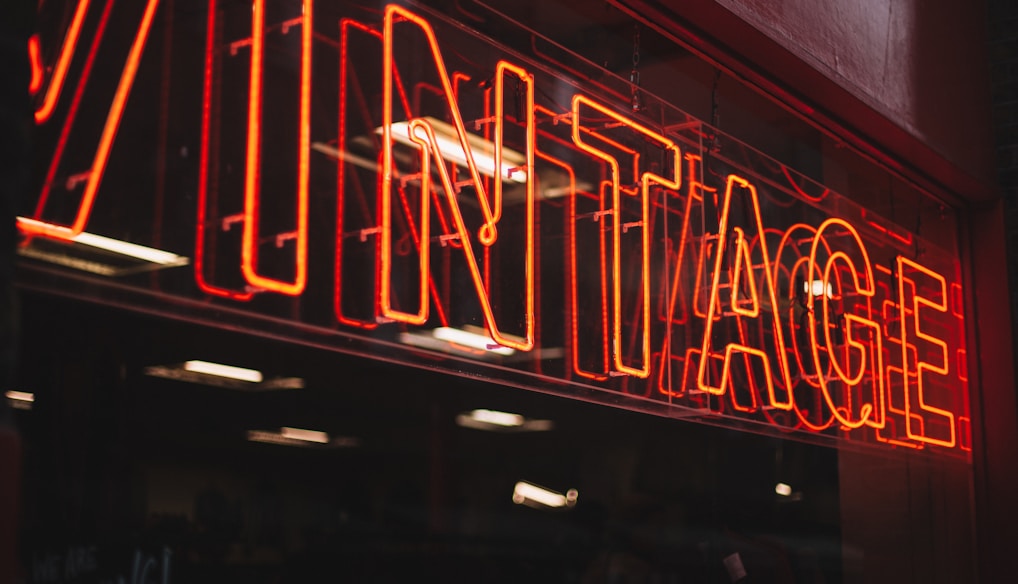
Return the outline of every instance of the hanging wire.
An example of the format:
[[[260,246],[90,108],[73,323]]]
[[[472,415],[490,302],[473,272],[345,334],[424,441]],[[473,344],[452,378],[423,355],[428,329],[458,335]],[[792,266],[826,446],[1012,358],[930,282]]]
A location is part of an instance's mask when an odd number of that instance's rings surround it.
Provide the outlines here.
[[[640,27],[638,23],[634,25],[632,63],[632,68],[630,77],[631,89],[631,107],[633,112],[639,112],[643,110],[642,96],[640,90],[640,75],[639,66],[641,58],[640,51]]]
[[[717,146],[717,132],[719,128],[720,115],[719,100],[719,86],[722,73],[720,69],[716,69],[712,85],[711,96],[711,104],[710,119],[711,131],[709,135],[709,139],[707,145],[707,152],[713,152]]]
[[[895,254],[895,256],[889,260],[890,276],[890,289],[892,294],[892,298],[896,299],[899,298],[898,293],[898,258],[901,254]],[[897,225],[895,202],[894,183],[892,177],[888,176],[888,197],[890,209],[890,222],[892,226]]]
[[[721,70],[716,68],[712,85],[711,96],[710,126],[707,133],[702,154],[701,163],[703,180],[706,180],[709,175],[713,175],[711,159],[713,153],[720,150],[718,142],[719,106],[719,85],[721,77]],[[708,210],[712,210],[713,229],[717,229],[720,223],[720,215],[721,211],[718,205],[716,192],[712,197],[705,196],[703,200],[705,218],[706,220]]]
[[[920,246],[920,235],[922,223],[922,198],[920,194],[917,198],[916,220],[914,234],[913,233],[915,261],[918,261],[923,251]]]

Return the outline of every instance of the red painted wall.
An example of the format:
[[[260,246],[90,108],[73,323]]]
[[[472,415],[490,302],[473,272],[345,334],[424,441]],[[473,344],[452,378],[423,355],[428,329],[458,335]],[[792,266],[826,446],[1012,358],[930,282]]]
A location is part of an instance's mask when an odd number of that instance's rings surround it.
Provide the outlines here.
[[[910,0],[715,0],[720,5],[773,40],[844,89],[966,171],[983,180],[992,180],[995,165],[989,121],[989,89],[985,37],[986,14],[981,3]]]
[[[610,0],[612,4],[683,44],[773,98],[783,101],[819,126],[893,168],[920,179],[930,189],[950,193],[949,198],[990,201],[1000,195],[994,177],[995,158],[992,145],[990,91],[986,38],[986,7],[984,2],[901,0],[685,0],[678,2],[651,0]]]

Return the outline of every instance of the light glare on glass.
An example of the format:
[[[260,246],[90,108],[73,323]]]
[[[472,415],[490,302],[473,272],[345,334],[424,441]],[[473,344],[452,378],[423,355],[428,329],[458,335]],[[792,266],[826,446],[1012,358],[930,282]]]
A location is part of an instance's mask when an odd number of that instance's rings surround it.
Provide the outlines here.
[[[515,352],[514,349],[496,344],[490,337],[456,328],[448,327],[437,327],[432,333],[434,338],[468,347],[487,351],[506,356],[511,355]]]
[[[161,265],[175,265],[186,263],[187,259],[174,253],[143,246],[90,233],[83,232],[69,238],[69,240],[80,244]],[[27,225],[38,226],[47,225],[43,222],[19,216],[18,221]]]
[[[460,166],[468,166],[467,156],[458,138],[458,134],[453,126],[432,117],[425,117],[424,119],[433,129],[438,148],[444,158]],[[468,143],[476,168],[480,173],[493,178],[496,173],[493,143],[479,136],[468,134]],[[520,183],[527,182],[527,174],[525,169],[526,159],[523,154],[507,148],[503,148],[501,173],[504,178]],[[406,121],[391,123],[391,137],[404,144],[416,147],[415,143],[410,139],[410,124]],[[377,128],[376,133],[381,134],[383,128]]]
[[[188,371],[255,383],[261,383],[264,377],[260,371],[208,362],[199,360],[192,360],[184,363],[183,368]]]
[[[329,443],[329,435],[325,432],[297,428],[287,427],[283,427],[280,431],[280,435],[285,438],[323,444]]]
[[[803,292],[811,294],[814,297],[826,296],[828,298],[833,298],[833,288],[830,282],[825,282],[822,280],[813,280],[810,282],[803,282]]]

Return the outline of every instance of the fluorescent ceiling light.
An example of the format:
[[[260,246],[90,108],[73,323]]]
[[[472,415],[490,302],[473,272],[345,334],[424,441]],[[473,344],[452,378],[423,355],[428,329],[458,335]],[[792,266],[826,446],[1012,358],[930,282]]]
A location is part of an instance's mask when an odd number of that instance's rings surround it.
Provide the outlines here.
[[[432,333],[433,337],[439,340],[457,344],[470,348],[482,350],[501,355],[508,356],[514,354],[515,350],[509,347],[499,345],[489,336],[485,333],[473,331],[478,330],[484,330],[473,327],[461,329],[450,327],[437,327]]]
[[[329,443],[329,435],[325,432],[297,428],[287,427],[280,428],[280,435],[287,438],[309,442],[324,444]]]
[[[109,238],[93,234],[83,232],[71,239],[77,243],[132,257],[157,264],[165,265],[178,264],[185,258],[173,253],[143,246],[124,241]]]
[[[66,239],[71,242],[167,267],[188,264],[188,258],[169,252],[85,232]],[[23,217],[18,217],[17,222],[40,227],[49,225],[43,222]]]
[[[517,414],[485,409],[475,409],[468,414],[470,418],[477,421],[499,426],[512,427],[521,426],[524,422],[524,416]]]
[[[34,402],[34,394],[32,393],[12,390],[5,392],[5,397],[10,400],[28,402]]]
[[[5,396],[12,408],[26,410],[31,410],[35,399],[34,394],[29,392],[10,390],[5,392]]]
[[[553,428],[552,420],[528,419],[518,414],[485,409],[476,409],[457,415],[456,424],[462,427],[481,430],[511,432],[538,431],[547,431]]]
[[[466,325],[461,329],[450,327],[439,327],[430,331],[418,331],[401,333],[399,337],[400,341],[406,344],[453,353],[464,353],[475,357],[489,355],[511,356],[515,353],[514,349],[497,344],[487,333],[483,328],[471,325]]]
[[[775,493],[782,496],[786,497],[792,495],[792,489],[789,484],[782,483],[778,483],[775,487]]]
[[[256,430],[248,430],[247,435],[247,441],[308,448],[331,448],[354,447],[359,445],[359,439],[352,437],[331,437],[325,432],[288,427],[283,427],[276,431]]]
[[[830,282],[825,282],[822,280],[813,280],[810,282],[803,282],[803,292],[810,294],[814,297],[820,297],[826,295],[827,298],[833,298],[833,289]]]
[[[259,383],[263,381],[263,376],[260,371],[198,360],[192,360],[184,363],[182,368],[186,371],[210,375],[254,383]]]
[[[429,124],[434,132],[438,147],[445,159],[463,167],[468,167],[467,158],[457,133],[455,127],[433,117],[419,118]],[[482,174],[491,177],[496,175],[494,155],[495,147],[494,143],[474,134],[467,133],[467,142],[477,169]],[[501,173],[504,178],[520,183],[527,182],[526,157],[517,151],[503,147]],[[391,127],[391,137],[400,143],[417,148],[417,144],[410,140],[410,130],[409,121],[394,122]],[[376,129],[376,134],[382,134],[382,127]],[[417,137],[427,139],[426,135]]]
[[[468,324],[460,328],[444,327],[428,330],[416,330],[398,333],[399,342],[416,347],[488,361],[496,360],[502,363],[510,363],[516,361],[521,361],[560,359],[564,357],[564,350],[559,346],[520,352],[508,347],[497,344],[483,327]],[[522,343],[526,339],[502,333],[504,336]]]
[[[557,508],[570,507],[574,506],[578,498],[578,491],[575,489],[571,489],[564,494],[559,493],[531,483],[523,481],[518,481],[515,486],[513,493],[513,502],[517,504],[522,504],[532,506],[540,506],[552,508]]]
[[[149,366],[143,370],[146,375],[233,389],[252,391],[260,391],[290,389],[300,389],[304,387],[304,379],[297,377],[277,377],[266,380],[260,371],[199,360],[191,360],[181,364]]]
[[[485,348],[474,348],[461,343],[452,342],[438,339],[433,335],[433,331],[410,331],[399,333],[398,338],[399,342],[416,347],[488,361],[497,360],[502,363],[527,362],[534,360],[545,360],[562,359],[565,354],[564,349],[560,347],[553,347],[538,349],[526,352],[512,352],[511,348],[498,346],[493,350],[486,347],[492,344],[491,339],[481,333],[477,333],[486,341]]]

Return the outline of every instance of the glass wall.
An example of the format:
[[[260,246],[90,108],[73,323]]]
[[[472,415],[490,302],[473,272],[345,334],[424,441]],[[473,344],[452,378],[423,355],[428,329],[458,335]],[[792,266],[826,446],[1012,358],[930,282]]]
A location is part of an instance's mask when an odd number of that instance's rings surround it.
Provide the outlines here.
[[[21,388],[35,397],[19,414],[26,438],[25,570],[29,581],[305,580],[314,574],[389,582],[424,573],[454,580],[887,582],[910,578],[964,582],[972,572],[969,386],[956,217],[951,207],[865,159],[607,4],[448,2],[441,6],[283,1],[45,2],[40,13],[35,191],[21,206],[20,282],[26,296]]]

